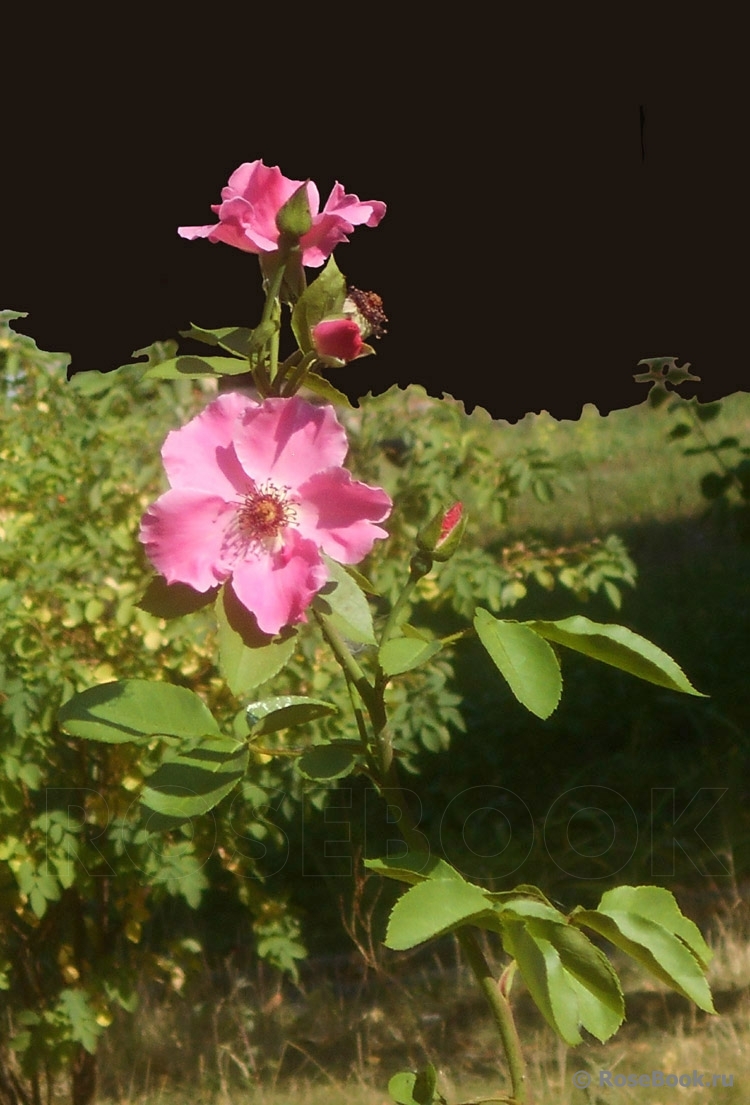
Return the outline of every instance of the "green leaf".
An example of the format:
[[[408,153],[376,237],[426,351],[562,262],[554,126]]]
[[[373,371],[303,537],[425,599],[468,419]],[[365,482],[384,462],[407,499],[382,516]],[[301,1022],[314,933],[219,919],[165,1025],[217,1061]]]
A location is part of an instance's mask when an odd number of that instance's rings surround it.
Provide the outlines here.
[[[300,348],[303,352],[309,352],[313,347],[310,335],[310,330],[322,320],[342,314],[344,302],[347,294],[346,281],[332,255],[320,274],[305,290],[299,298],[292,313],[291,325]]]
[[[221,670],[233,694],[240,697],[275,676],[292,656],[296,645],[296,633],[290,630],[288,636],[281,638],[272,638],[260,632],[254,619],[238,601],[229,587],[225,586],[222,590],[215,606],[218,624],[218,639]]]
[[[617,891],[605,893],[597,910],[576,909],[571,916],[572,923],[590,928],[630,955],[657,978],[708,1012],[715,1012],[709,988],[704,975],[707,948],[700,937],[697,941],[693,927],[685,927],[682,915],[675,916],[661,895],[641,894],[642,890],[653,891],[660,888],[620,888],[635,893],[618,895]],[[640,913],[642,909],[650,912],[652,908],[662,923]]]
[[[480,640],[520,703],[541,719],[549,717],[559,703],[562,687],[562,682],[559,664],[552,648],[525,624],[497,619],[481,607],[475,610],[474,625]]]
[[[602,1042],[609,1038],[619,1027],[625,1016],[624,1000],[618,976],[606,956],[578,929],[572,925],[532,919],[527,924],[528,931],[536,938],[546,939],[556,951],[565,972],[570,976],[568,982],[574,980],[592,1000],[585,1000],[585,1019],[581,1019],[582,1025]]]
[[[694,408],[696,416],[700,422],[708,422],[713,420],[720,414],[722,407],[721,401],[716,401],[706,404],[701,404],[696,402]]]
[[[345,568],[324,554],[323,559],[329,574],[329,583],[318,594],[313,601],[313,607],[326,618],[340,634],[354,643],[376,644],[372,620],[372,612],[366,596]]]
[[[325,378],[315,373],[308,371],[304,378],[304,387],[333,405],[342,406],[346,407],[354,410],[354,406],[346,395],[338,389]]]
[[[379,651],[379,662],[384,674],[390,677],[413,669],[428,661],[432,657],[442,650],[442,646],[439,641],[425,642],[414,638],[402,637],[389,640]]]
[[[364,859],[364,866],[383,876],[413,885],[429,879],[455,879],[464,883],[462,876],[446,861],[434,855],[419,851],[410,851],[406,854],[395,857]]]
[[[245,359],[249,357],[253,331],[245,327],[232,326],[209,330],[191,323],[189,330],[179,332],[181,336],[205,343],[212,346],[219,346]]]
[[[707,697],[693,688],[676,662],[657,646],[623,626],[596,623],[580,614],[560,621],[532,621],[524,623],[540,636],[634,675],[644,680],[669,689],[702,697]]]
[[[115,744],[155,735],[168,735],[186,738],[198,738],[220,732],[217,723],[203,701],[194,693],[183,687],[137,679],[102,684],[77,694],[61,707],[58,717],[61,727],[73,736]]]
[[[400,1105],[435,1105],[446,1100],[437,1091],[437,1073],[433,1064],[429,1064],[419,1072],[400,1072],[391,1078],[388,1085],[388,1091],[393,1101]]]
[[[137,606],[156,617],[171,619],[192,613],[214,602],[219,588],[214,588],[204,593],[196,591],[187,584],[179,583],[168,584],[163,577],[157,576],[152,579]]]
[[[174,379],[211,377],[227,375],[233,376],[248,373],[248,364],[244,361],[231,357],[201,357],[190,355],[183,355],[163,362],[148,369],[144,374],[144,379]]]
[[[174,755],[160,766],[149,779],[141,795],[141,804],[158,817],[148,816],[148,830],[155,831],[172,828],[215,807],[234,787],[247,771],[249,754],[244,743],[226,739],[205,742],[184,754]]]
[[[339,747],[337,743],[322,745],[316,745],[306,751],[297,761],[297,767],[303,775],[310,779],[326,781],[344,777],[352,772],[357,759],[348,747]]]
[[[605,893],[600,902],[599,911],[623,910],[641,915],[659,923],[686,943],[705,970],[713,957],[713,953],[706,943],[696,924],[684,915],[672,893],[665,888],[654,886],[621,886]]]
[[[559,963],[559,956],[555,957],[554,948],[548,942],[534,937],[527,929],[523,922],[507,922],[503,922],[503,944],[507,953],[513,958],[534,1002],[550,1026],[572,1047],[581,1042],[577,1007],[570,988],[565,986],[564,979],[555,968]],[[553,981],[550,985],[550,970],[553,974]]]
[[[302,696],[285,695],[273,697],[247,705],[246,712],[249,726],[253,738],[291,727],[303,725],[324,716],[329,716],[338,712],[337,707],[325,701]]]
[[[394,950],[406,950],[435,937],[453,930],[461,925],[487,919],[489,903],[482,889],[461,879],[448,878],[444,879],[430,879],[413,885],[395,904],[390,915],[385,942],[386,946]]]
[[[65,989],[60,992],[59,1002],[71,1026],[71,1034],[73,1039],[81,1044],[87,1052],[93,1055],[96,1051],[98,1039],[104,1028],[97,1023],[95,1012],[89,1003],[85,991],[78,989]]]

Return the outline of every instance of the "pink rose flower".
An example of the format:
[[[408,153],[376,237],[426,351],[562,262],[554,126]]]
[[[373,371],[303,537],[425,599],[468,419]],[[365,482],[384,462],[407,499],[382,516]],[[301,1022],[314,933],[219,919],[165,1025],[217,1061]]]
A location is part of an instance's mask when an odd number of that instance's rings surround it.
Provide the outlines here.
[[[260,630],[275,635],[285,626],[306,620],[305,610],[328,578],[321,552],[343,564],[355,564],[370,552],[375,540],[388,536],[379,525],[389,514],[393,504],[385,491],[355,481],[342,465],[349,444],[331,406],[314,406],[299,398],[268,398],[260,404],[236,392],[222,395],[182,428],[168,434],[161,453],[171,488],[144,513],[139,534],[149,559],[169,583],[182,581],[202,593],[228,580],[239,602],[255,615]]]
[[[219,216],[219,224],[195,227],[180,227],[177,232],[186,239],[206,237],[212,242],[222,242],[255,254],[276,252],[280,238],[275,215],[303,182],[285,178],[278,167],[267,167],[259,160],[242,164],[231,176],[221,194],[222,202],[211,209]],[[320,197],[315,183],[307,182],[307,192],[312,220],[311,229],[301,237],[303,266],[320,267],[337,244],[348,240],[347,236],[358,225],[377,226],[386,212],[386,205],[380,201],[360,201],[356,195],[347,194],[338,182],[334,186],[322,212],[319,212]]]
[[[363,341],[359,325],[352,319],[340,319],[324,320],[312,328],[311,335],[314,347],[319,356],[332,357],[347,362],[355,359],[361,355],[366,348]]]

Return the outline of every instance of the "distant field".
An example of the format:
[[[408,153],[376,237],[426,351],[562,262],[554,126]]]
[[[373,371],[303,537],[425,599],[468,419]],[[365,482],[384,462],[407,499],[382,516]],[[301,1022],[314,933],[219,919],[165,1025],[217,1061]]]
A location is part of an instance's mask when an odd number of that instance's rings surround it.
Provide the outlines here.
[[[527,415],[519,424],[499,424],[498,448],[510,457],[522,446],[542,446],[565,464],[565,472],[574,490],[561,496],[559,512],[525,497],[514,513],[514,528],[548,530],[553,518],[561,537],[580,532],[602,532],[625,525],[635,525],[652,520],[671,521],[693,515],[706,507],[698,485],[701,476],[713,466],[710,455],[683,457],[684,446],[704,444],[697,433],[682,441],[670,441],[667,434],[679,419],[668,412],[669,403],[654,411],[646,404],[614,412],[603,418],[591,404],[585,406],[579,421],[556,420],[546,413]],[[720,414],[703,428],[713,443],[733,434],[750,447],[750,392],[739,392],[723,400]],[[737,461],[736,451],[728,451],[727,459]]]

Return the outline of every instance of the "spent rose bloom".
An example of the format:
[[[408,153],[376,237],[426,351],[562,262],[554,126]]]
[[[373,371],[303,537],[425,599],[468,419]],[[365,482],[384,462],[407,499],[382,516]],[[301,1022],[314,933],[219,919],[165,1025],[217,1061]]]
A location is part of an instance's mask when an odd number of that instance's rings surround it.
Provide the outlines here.
[[[285,178],[278,167],[267,167],[260,160],[242,164],[231,176],[221,195],[222,202],[211,207],[220,220],[217,224],[194,227],[180,227],[177,232],[186,239],[206,237],[212,242],[222,242],[255,254],[275,252],[279,245],[279,232],[275,219],[283,205],[304,182]],[[320,199],[318,190],[314,183],[307,181],[307,193],[313,226],[300,238],[303,265],[319,268],[339,243],[347,241],[347,236],[358,225],[377,226],[387,210],[382,201],[360,201],[356,195],[347,194],[337,181],[323,209],[319,211]]]
[[[353,360],[360,356],[365,350],[371,352],[362,339],[360,328],[357,322],[352,319],[331,319],[322,321],[312,328],[311,333],[312,341],[318,355],[325,357],[332,357],[345,362]]]
[[[182,582],[203,593],[228,580],[240,604],[253,613],[262,632],[275,635],[285,626],[306,620],[305,610],[328,578],[321,552],[343,564],[355,564],[370,552],[375,540],[388,536],[378,524],[388,517],[393,504],[384,490],[355,481],[342,465],[349,444],[331,406],[314,406],[298,397],[265,399],[261,404],[239,393],[227,393],[214,400],[200,415],[167,436],[161,452],[170,487],[144,514],[139,535],[149,558],[168,583]]]

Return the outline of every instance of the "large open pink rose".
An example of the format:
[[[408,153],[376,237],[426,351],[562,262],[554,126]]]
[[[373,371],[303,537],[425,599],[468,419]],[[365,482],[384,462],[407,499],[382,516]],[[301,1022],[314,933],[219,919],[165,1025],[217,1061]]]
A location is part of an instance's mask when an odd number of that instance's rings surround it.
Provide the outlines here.
[[[167,436],[161,453],[171,488],[144,513],[139,536],[152,563],[169,583],[184,582],[202,593],[229,579],[238,601],[254,614],[261,631],[275,635],[282,627],[306,620],[305,610],[328,578],[321,551],[342,564],[355,564],[371,551],[374,541],[388,535],[377,523],[386,519],[393,505],[385,491],[353,480],[342,466],[348,447],[345,433],[330,406],[314,406],[299,398],[268,398],[260,404],[236,392],[220,396],[190,422]]]
[[[260,160],[242,164],[231,176],[221,194],[222,202],[211,207],[219,217],[219,223],[205,226],[179,228],[178,233],[185,238],[207,237],[211,242],[222,242],[255,254],[274,252],[278,249],[279,233],[275,219],[280,209],[303,182],[285,178],[278,167],[267,167]],[[337,181],[321,213],[319,212],[320,200],[318,189],[313,182],[307,182],[307,192],[313,226],[301,238],[303,265],[310,267],[319,267],[338,244],[348,240],[347,236],[358,225],[376,226],[385,214],[386,206],[382,201],[360,201],[356,195],[347,194]]]

